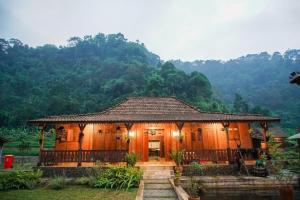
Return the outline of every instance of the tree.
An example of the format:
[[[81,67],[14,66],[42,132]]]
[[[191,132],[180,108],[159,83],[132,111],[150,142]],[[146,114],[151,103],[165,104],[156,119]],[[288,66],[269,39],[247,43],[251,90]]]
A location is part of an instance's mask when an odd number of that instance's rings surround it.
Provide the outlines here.
[[[245,100],[244,102],[244,100],[240,94],[236,93],[235,96],[233,107],[234,108],[234,112],[241,113],[248,113],[249,111],[249,106]]]

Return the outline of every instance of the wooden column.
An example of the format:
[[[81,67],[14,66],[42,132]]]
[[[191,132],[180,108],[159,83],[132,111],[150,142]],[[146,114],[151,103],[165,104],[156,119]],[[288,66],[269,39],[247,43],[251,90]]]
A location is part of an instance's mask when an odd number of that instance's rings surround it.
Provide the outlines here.
[[[223,122],[222,124],[225,132],[226,134],[227,150],[227,154],[228,162],[231,163],[232,163],[231,148],[230,149],[229,134],[229,129],[230,123],[228,122]]]
[[[84,133],[83,131],[86,125],[87,124],[78,124],[80,130],[79,133],[79,138],[78,143],[79,141],[78,156],[78,162],[77,166],[81,166],[82,160],[82,138],[83,140]]]
[[[129,153],[130,149],[129,151],[130,140],[129,133],[133,125],[134,124],[130,122],[126,122],[124,123],[127,131],[127,135],[128,139],[127,144],[127,149]]]
[[[39,166],[43,163],[41,163],[42,157],[41,159],[42,155],[42,151],[44,148],[44,131],[46,127],[46,124],[40,125],[41,128],[41,132],[39,138],[39,161],[37,165]]]
[[[267,149],[267,141],[266,137],[268,129],[268,125],[267,122],[261,122],[260,125],[262,127],[263,131],[263,135],[264,145],[265,143],[264,147],[261,148],[263,149]]]

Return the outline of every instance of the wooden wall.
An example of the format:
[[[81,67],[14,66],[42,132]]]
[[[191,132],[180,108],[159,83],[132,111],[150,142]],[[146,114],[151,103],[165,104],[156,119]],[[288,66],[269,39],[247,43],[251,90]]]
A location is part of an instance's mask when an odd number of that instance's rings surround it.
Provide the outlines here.
[[[194,151],[204,149],[227,149],[227,140],[226,133],[220,123],[185,123],[181,132],[183,136],[183,141],[179,143],[179,138],[173,136],[172,132],[178,130],[175,123],[137,123],[132,126],[129,146],[124,139],[127,133],[124,123],[114,124],[89,124],[85,126],[82,144],[83,150],[124,150],[129,149],[129,152],[134,152],[138,154],[140,160],[147,161],[149,153],[148,146],[148,140],[160,140],[162,145],[165,157],[168,161],[170,152],[180,148],[185,149],[188,151]],[[231,123],[229,129],[229,142],[230,148],[235,149],[237,146],[234,139],[237,139],[241,141],[241,148],[252,148],[252,141],[249,133],[248,132],[249,127],[248,123]],[[65,128],[67,134],[66,141],[56,141],[56,150],[77,150],[78,148],[79,128],[77,124],[68,124],[66,125],[58,125],[57,128],[61,126]],[[150,130],[157,130],[157,135],[152,135],[147,132]],[[121,127],[118,135],[117,133],[117,127]]]

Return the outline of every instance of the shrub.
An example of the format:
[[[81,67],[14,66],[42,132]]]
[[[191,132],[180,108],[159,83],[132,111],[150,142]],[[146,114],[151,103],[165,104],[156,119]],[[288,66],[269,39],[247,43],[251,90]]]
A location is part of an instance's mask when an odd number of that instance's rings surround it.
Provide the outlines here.
[[[170,158],[175,161],[176,165],[179,166],[182,164],[184,154],[184,150],[180,150],[178,151],[174,151],[170,153]]]
[[[33,189],[39,182],[40,184],[40,179],[42,175],[42,173],[40,170],[34,171],[24,171],[18,170],[20,171],[13,171],[5,172],[0,174],[0,190],[19,189]]]
[[[137,154],[135,153],[129,153],[131,154],[127,153],[126,152],[125,159],[125,160],[128,166],[133,167],[134,167],[137,161]]]
[[[96,182],[96,178],[92,176],[88,177],[82,177],[78,178],[75,180],[75,184],[79,185],[94,186],[95,182]]]
[[[130,188],[134,187],[138,187],[140,180],[142,176],[142,172],[138,169],[137,168],[120,166],[116,166],[114,167],[108,168],[102,175],[96,178],[96,181],[94,186],[98,188],[107,188],[124,189],[128,190]]]
[[[59,190],[65,188],[67,183],[66,178],[67,177],[61,176],[57,176],[49,180],[48,187],[50,187],[52,189]]]

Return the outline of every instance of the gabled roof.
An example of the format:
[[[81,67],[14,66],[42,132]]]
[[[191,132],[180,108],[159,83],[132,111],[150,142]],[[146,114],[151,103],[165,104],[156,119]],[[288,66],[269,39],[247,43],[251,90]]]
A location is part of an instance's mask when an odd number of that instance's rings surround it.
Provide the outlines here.
[[[92,113],[72,115],[51,116],[39,119],[31,120],[29,122],[34,124],[51,123],[101,123],[124,122],[172,122],[176,121],[197,122],[220,122],[231,121],[242,122],[240,121],[249,122],[261,121],[268,122],[277,122],[281,119],[274,117],[270,117],[258,115],[240,114],[231,114],[207,112],[203,112],[192,106],[174,97],[130,97],[124,101],[99,113]]]

